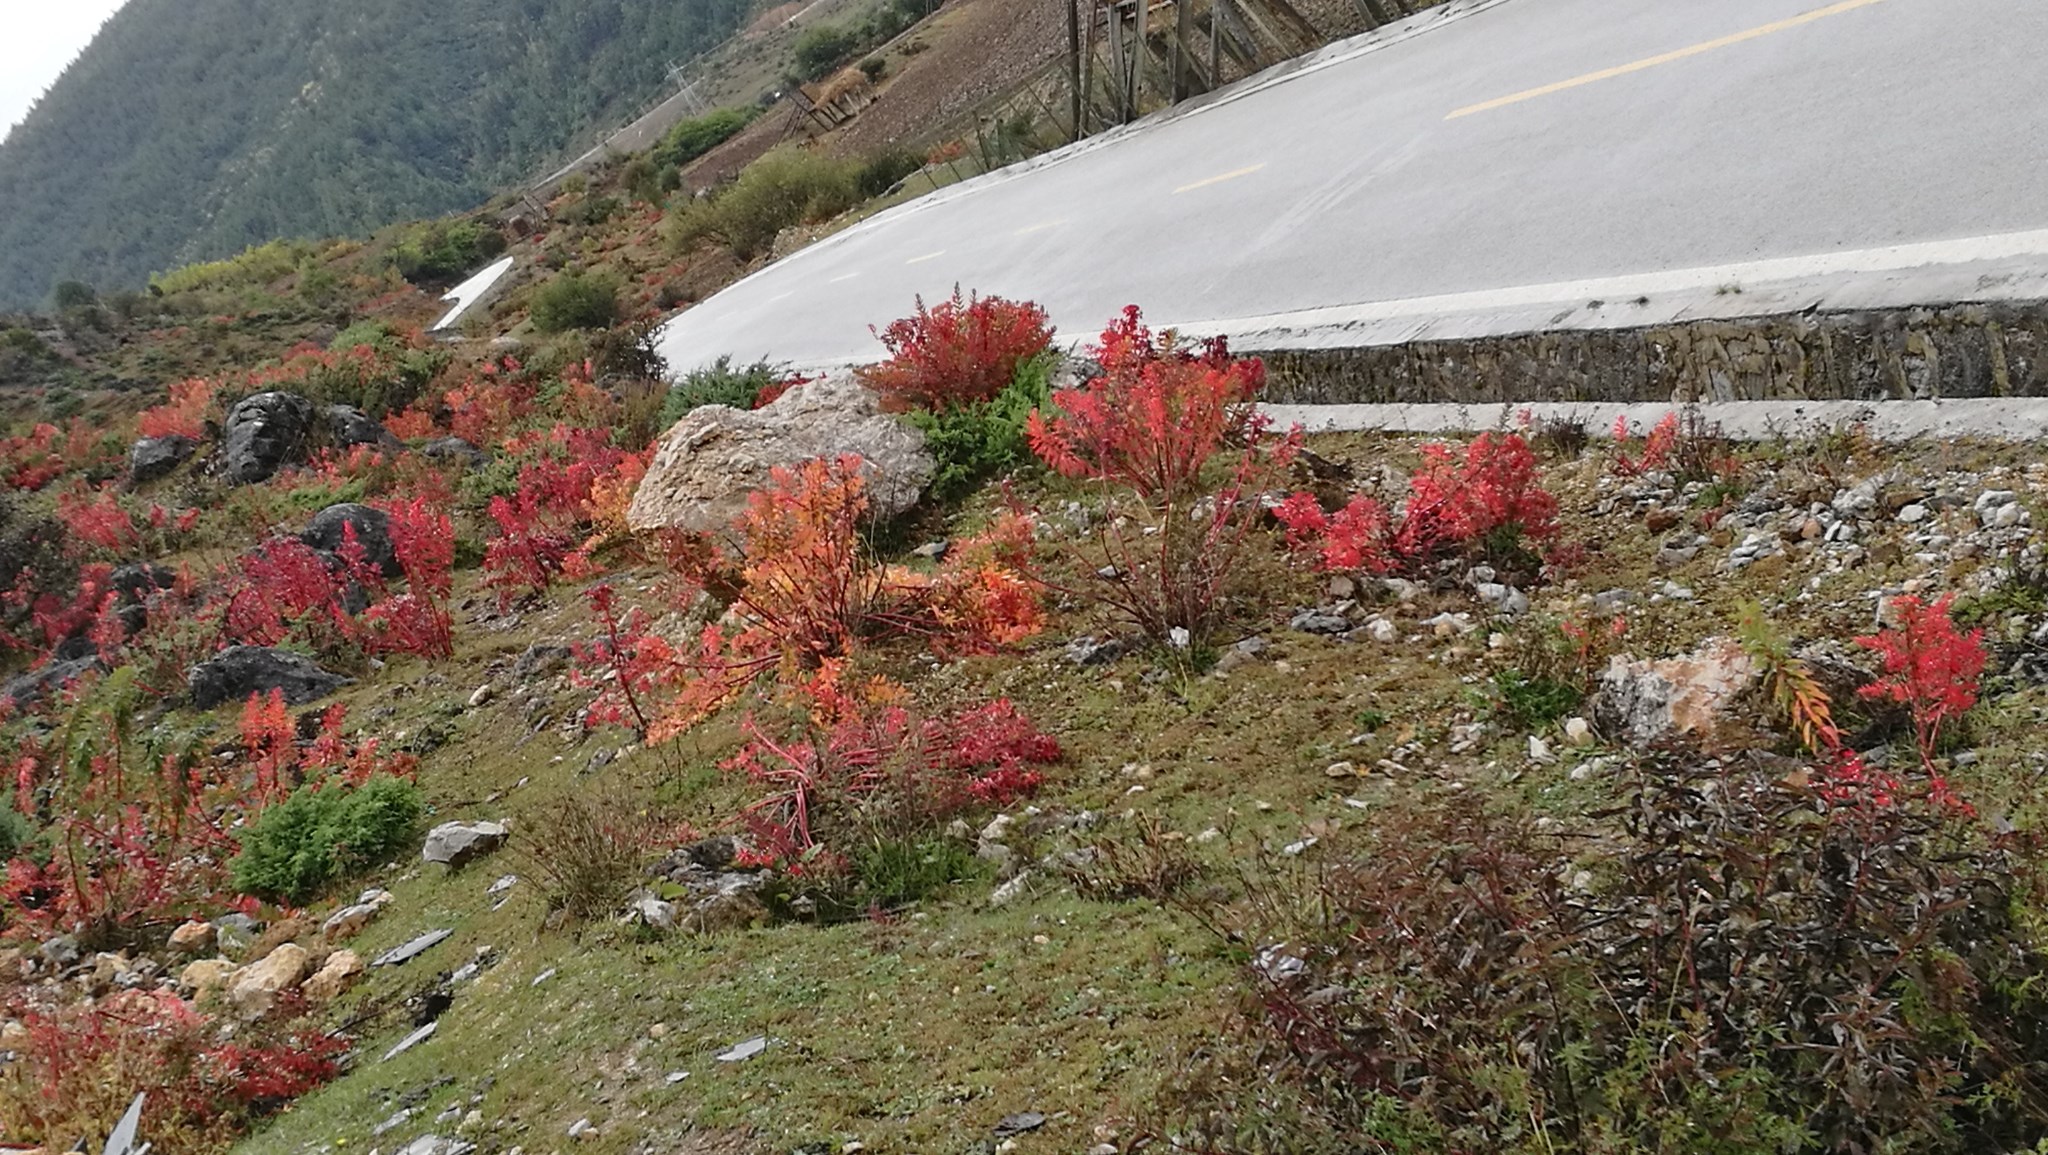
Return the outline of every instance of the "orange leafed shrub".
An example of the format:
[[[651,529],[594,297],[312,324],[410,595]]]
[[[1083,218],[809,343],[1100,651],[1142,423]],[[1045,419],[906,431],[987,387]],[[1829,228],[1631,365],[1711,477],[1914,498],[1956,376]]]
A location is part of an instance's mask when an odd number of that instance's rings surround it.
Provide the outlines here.
[[[218,387],[216,382],[201,377],[170,384],[168,388],[168,401],[145,410],[137,418],[137,434],[148,439],[179,436],[197,440],[204,435],[204,423],[211,410]]]

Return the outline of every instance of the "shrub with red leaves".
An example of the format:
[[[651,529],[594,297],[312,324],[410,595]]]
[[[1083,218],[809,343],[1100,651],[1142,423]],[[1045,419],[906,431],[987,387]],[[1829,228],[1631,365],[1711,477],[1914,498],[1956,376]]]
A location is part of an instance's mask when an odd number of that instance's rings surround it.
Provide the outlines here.
[[[1534,454],[1520,434],[1483,433],[1459,452],[1439,442],[1423,446],[1423,465],[1413,476],[1398,519],[1390,516],[1376,500],[1357,494],[1336,515],[1328,515],[1311,495],[1295,493],[1274,510],[1297,546],[1312,551],[1320,569],[1383,574],[1422,565],[1451,554],[1481,550],[1499,553],[1514,550],[1525,542],[1546,542],[1556,536],[1557,499],[1541,486]]]
[[[219,384],[200,377],[170,384],[167,402],[143,411],[137,418],[137,435],[144,438],[159,438],[177,436],[198,440],[204,436],[204,423],[214,410],[213,402]]]
[[[513,442],[508,452],[537,448],[539,455],[521,469],[514,495],[493,497],[487,512],[500,534],[486,546],[487,583],[498,591],[501,602],[521,590],[543,594],[559,575],[584,576],[594,571],[593,554],[624,535],[624,510],[651,457],[651,450],[634,454],[611,444],[609,430],[572,428],[559,424],[533,442]]]
[[[1930,604],[1910,595],[1896,598],[1888,604],[1898,624],[1875,635],[1856,638],[1857,643],[1879,654],[1884,669],[1880,677],[1858,691],[1863,698],[1901,703],[1907,707],[1914,723],[1916,747],[1938,793],[1946,793],[1946,785],[1935,771],[1934,762],[1943,728],[1975,705],[1987,654],[1982,643],[1982,628],[1959,634],[1950,613],[1954,595],[1945,595]]]
[[[875,637],[914,637],[944,653],[986,651],[1010,645],[1036,632],[1043,623],[1036,582],[1014,567],[1029,547],[1029,525],[1002,521],[996,531],[950,552],[935,575],[878,565],[860,538],[869,510],[860,458],[849,455],[835,462],[813,460],[793,470],[777,467],[767,488],[752,495],[747,510],[735,520],[729,547],[702,535],[670,535],[668,560],[692,598],[700,590],[729,605],[734,623],[707,625],[692,642],[672,649],[664,704],[648,714],[652,741],[676,736],[731,702],[755,679],[772,671],[784,687],[804,686],[825,663],[851,655]]]
[[[802,873],[829,874],[843,867],[851,839],[869,831],[904,838],[928,831],[965,810],[982,805],[1007,805],[1036,791],[1043,779],[1038,768],[1061,758],[1059,743],[1033,726],[1007,699],[959,714],[920,721],[896,701],[901,689],[879,680],[854,692],[833,694],[837,715],[827,722],[813,718],[787,738],[779,737],[752,715],[742,725],[749,742],[721,768],[746,774],[769,792],[742,811],[739,819],[750,835],[758,861]]]
[[[1079,388],[1055,391],[1051,413],[1033,412],[1026,427],[1032,450],[1064,476],[1118,481],[1152,502],[1186,497],[1198,488],[1200,471],[1221,448],[1253,441],[1258,421],[1252,402],[1264,384],[1264,364],[1256,359],[1233,359],[1221,338],[1188,349],[1170,335],[1159,339],[1143,324],[1138,306],[1131,306],[1102,333],[1100,346],[1092,352],[1105,372]]]
[[[11,1140],[57,1150],[103,1139],[137,1093],[146,1093],[140,1131],[161,1155],[197,1155],[223,1149],[250,1124],[337,1076],[347,1040],[327,1035],[302,1016],[284,1014],[253,1024],[221,1024],[166,991],[124,991],[95,1002],[74,1003],[55,1009],[31,1006],[10,1008],[27,1032],[27,1044],[0,1078],[0,1125]]]
[[[936,410],[991,400],[1012,382],[1021,363],[1048,350],[1053,337],[1045,311],[1036,304],[995,297],[962,296],[957,286],[952,297],[928,308],[920,297],[913,316],[897,320],[876,334],[891,353],[886,361],[859,371],[863,380],[896,405]]]

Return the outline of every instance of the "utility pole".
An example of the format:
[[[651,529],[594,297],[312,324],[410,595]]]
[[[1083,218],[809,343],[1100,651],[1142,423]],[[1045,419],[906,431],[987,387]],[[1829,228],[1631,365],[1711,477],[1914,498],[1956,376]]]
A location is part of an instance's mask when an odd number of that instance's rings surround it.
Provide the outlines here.
[[[1069,79],[1071,99],[1070,105],[1071,141],[1079,141],[1083,134],[1083,73],[1081,61],[1080,8],[1082,0],[1068,0],[1068,39],[1070,71]]]

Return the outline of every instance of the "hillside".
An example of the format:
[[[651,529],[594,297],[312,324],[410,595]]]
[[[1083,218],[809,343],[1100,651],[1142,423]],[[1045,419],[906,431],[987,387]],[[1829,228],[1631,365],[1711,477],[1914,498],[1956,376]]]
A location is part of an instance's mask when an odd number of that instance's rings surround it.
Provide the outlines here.
[[[471,208],[558,155],[588,129],[614,123],[658,89],[668,68],[727,38],[750,13],[746,0],[524,0],[515,6],[479,0],[373,0],[341,6],[297,0],[135,0],[117,14],[0,149],[0,308],[39,305],[59,280],[137,289],[150,274],[192,261],[222,257],[275,237],[355,235],[388,223]]]

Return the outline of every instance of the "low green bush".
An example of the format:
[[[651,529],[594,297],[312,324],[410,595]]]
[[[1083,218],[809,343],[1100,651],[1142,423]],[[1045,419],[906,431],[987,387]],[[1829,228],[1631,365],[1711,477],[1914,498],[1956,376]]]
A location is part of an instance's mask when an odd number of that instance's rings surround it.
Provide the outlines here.
[[[501,254],[506,248],[506,240],[495,228],[473,221],[434,221],[410,226],[393,245],[392,258],[399,272],[406,280],[415,284],[448,282],[462,279]]]
[[[691,411],[702,406],[716,404],[741,409],[752,409],[762,391],[781,382],[787,375],[785,370],[764,360],[735,369],[729,356],[723,356],[711,365],[688,373],[669,390],[660,413],[660,425],[664,430]]]
[[[614,323],[618,315],[618,284],[606,275],[570,272],[559,275],[535,291],[530,308],[531,318],[535,328],[544,333],[558,333],[574,329],[604,328]]]
[[[772,151],[746,167],[733,185],[709,201],[691,201],[670,220],[670,241],[683,248],[707,237],[726,244],[744,261],[769,250],[779,232],[795,225],[827,220],[860,203],[862,164],[792,148]]]
[[[301,904],[319,895],[329,885],[387,860],[408,847],[425,813],[419,789],[407,780],[386,777],[373,779],[358,788],[303,788],[267,810],[240,834],[241,849],[229,865],[237,890],[269,900]]]
[[[674,168],[690,162],[735,135],[755,118],[756,110],[751,108],[725,108],[712,111],[702,116],[682,121],[673,126],[650,153],[650,158],[657,168]]]
[[[861,48],[861,37],[856,31],[832,25],[815,25],[799,35],[793,50],[797,70],[804,80],[815,81],[833,72],[841,63]]]
[[[905,415],[923,434],[937,466],[927,492],[941,501],[955,500],[969,494],[996,475],[1034,460],[1025,433],[1026,420],[1034,409],[1049,407],[1054,357],[1044,355],[1021,363],[1011,384],[990,401],[957,405],[938,411],[916,409]]]

